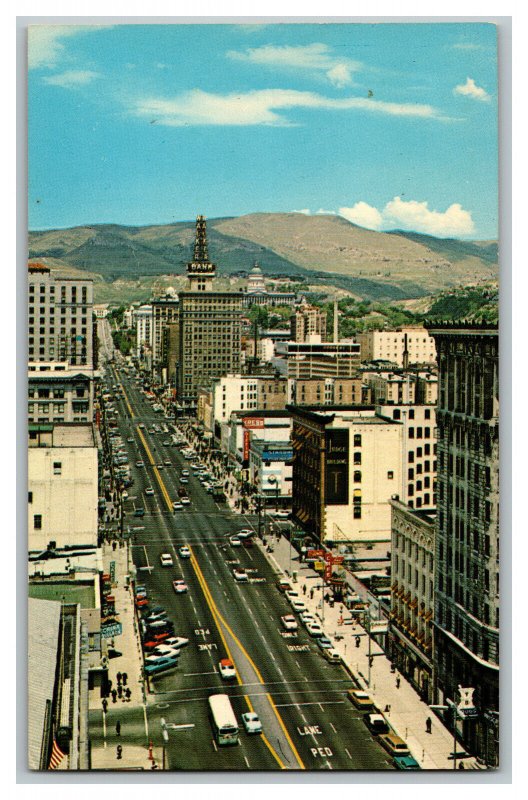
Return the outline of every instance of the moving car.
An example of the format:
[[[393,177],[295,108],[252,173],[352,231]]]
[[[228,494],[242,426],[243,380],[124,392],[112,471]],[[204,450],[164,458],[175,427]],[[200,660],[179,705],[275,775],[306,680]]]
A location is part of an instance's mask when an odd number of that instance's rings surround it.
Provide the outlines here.
[[[233,662],[229,659],[225,658],[220,661],[218,665],[221,677],[225,680],[231,680],[236,678],[236,671]]]
[[[366,692],[362,690],[356,689],[350,689],[347,691],[347,695],[350,701],[358,708],[364,710],[370,710],[375,707],[374,702],[371,696]]]
[[[185,496],[181,498],[181,504],[184,505],[190,505],[191,503],[191,501],[189,497],[187,496]]]
[[[162,553],[160,556],[160,560],[161,566],[166,567],[172,567],[173,565],[173,559],[171,554],[167,553]]]
[[[182,559],[185,558],[191,558],[191,553],[190,549],[186,546],[183,546],[179,548],[179,554]]]
[[[181,502],[177,501],[176,501],[174,502],[173,503],[173,509],[174,511],[178,511],[183,510],[183,505]]]
[[[176,579],[178,580],[174,580],[172,584],[173,586],[174,591],[178,594],[186,593],[188,591],[188,587],[183,579]]]
[[[136,460],[136,467],[139,468],[143,468],[144,466],[144,462],[142,460],[138,460],[137,462]]]
[[[164,465],[170,467],[172,463],[169,459],[165,459],[164,461]]]
[[[245,569],[241,568],[234,568],[233,571],[233,575],[236,581],[241,582],[248,582],[249,579]]]
[[[152,487],[147,487],[145,490],[145,495],[149,496],[153,496],[154,495],[154,491]]]
[[[297,631],[298,627],[297,621],[293,615],[286,615],[281,617],[281,621],[284,628],[289,631]]]
[[[248,734],[257,734],[262,733],[262,724],[258,715],[254,712],[247,712],[242,715],[242,721],[245,729]]]
[[[179,480],[180,484],[188,484],[189,482],[188,478],[184,476],[181,476]]]

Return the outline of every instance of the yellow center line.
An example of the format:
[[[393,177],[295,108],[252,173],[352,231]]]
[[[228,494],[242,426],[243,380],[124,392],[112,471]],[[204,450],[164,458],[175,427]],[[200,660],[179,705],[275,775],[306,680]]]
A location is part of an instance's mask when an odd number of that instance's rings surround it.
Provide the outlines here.
[[[115,379],[120,387],[123,393],[128,410],[131,417],[132,418],[136,417],[135,416],[128,399],[128,397],[126,393],[123,385],[119,379],[117,375],[117,373],[115,373]]]
[[[156,477],[169,511],[173,511],[172,502],[164,483],[158,470],[149,447],[143,434],[140,428],[136,427],[137,432],[141,440],[151,466],[154,468],[154,473]]]
[[[240,641],[219,611],[211,595],[200,567],[193,553],[192,555],[191,562],[199,581],[222,639],[224,645],[231,660],[235,663],[232,657],[219,622],[223,624],[246,657],[253,668],[260,683],[264,686],[265,682],[260,672],[252,659]],[[270,701],[271,707],[275,714],[301,769],[305,769],[303,762],[293,742],[275,705],[271,700],[271,696],[267,695]],[[263,738],[265,742],[274,756],[275,756],[284,769],[286,768],[264,735]],[[240,685],[242,684],[237,669],[237,679]]]

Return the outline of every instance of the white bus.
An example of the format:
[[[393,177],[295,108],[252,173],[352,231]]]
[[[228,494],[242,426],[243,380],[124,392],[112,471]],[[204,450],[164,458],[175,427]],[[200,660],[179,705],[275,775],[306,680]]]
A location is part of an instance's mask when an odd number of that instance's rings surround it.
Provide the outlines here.
[[[209,697],[208,700],[211,723],[217,744],[222,745],[237,744],[239,737],[239,730],[237,720],[231,705],[229,697],[224,694],[217,694]]]

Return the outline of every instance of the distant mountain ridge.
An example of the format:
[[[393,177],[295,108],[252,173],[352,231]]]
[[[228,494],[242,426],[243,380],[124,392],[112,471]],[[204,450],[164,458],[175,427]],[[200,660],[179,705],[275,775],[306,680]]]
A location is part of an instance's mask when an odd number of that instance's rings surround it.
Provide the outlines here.
[[[320,215],[258,213],[242,216],[208,220],[209,255],[221,274],[228,275],[242,270],[249,271],[257,260],[265,274],[281,274],[339,286],[367,299],[394,299],[416,298],[452,287],[498,279],[497,243],[443,239],[401,231],[384,233],[363,229],[338,216]],[[48,260],[51,267],[55,264],[98,275],[106,282],[139,280],[167,274],[184,275],[186,263],[191,259],[195,222],[179,222],[166,225],[126,226],[111,224],[86,225],[62,230],[35,231],[29,233],[29,259]]]

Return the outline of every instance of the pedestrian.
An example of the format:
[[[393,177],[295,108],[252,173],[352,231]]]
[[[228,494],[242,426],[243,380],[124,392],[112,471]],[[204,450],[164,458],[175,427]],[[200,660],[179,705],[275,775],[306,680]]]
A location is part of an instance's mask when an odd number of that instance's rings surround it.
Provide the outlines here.
[[[390,714],[391,707],[390,704],[387,704],[384,709],[385,713]]]
[[[396,688],[399,689],[400,687],[401,680],[399,676],[396,679]]]
[[[115,703],[117,702],[117,693],[116,689],[112,689],[111,694],[112,698],[112,702]]]
[[[356,635],[355,640],[356,648],[359,648],[360,646],[360,636],[358,635]]]
[[[464,764],[463,762],[460,762],[458,768],[460,770],[461,770],[465,769]]]
[[[130,702],[131,696],[131,692],[130,688],[127,687],[125,691],[126,699],[127,702]]]
[[[122,759],[122,749],[123,749],[121,745],[117,745],[116,752],[116,759],[118,760]]]
[[[310,590],[310,598],[312,601],[314,594],[314,590],[312,587]]]
[[[306,586],[307,585],[303,584],[302,591],[303,591],[303,595],[306,595]]]
[[[105,713],[106,714],[108,706],[108,702],[106,698],[103,698],[102,703],[103,713]]]
[[[430,717],[429,716],[426,720],[426,732],[427,734],[431,734],[432,732],[432,721]]]
[[[115,539],[112,543],[112,550],[115,551],[116,549],[116,543]]]
[[[119,736],[120,736],[121,730],[121,724],[119,720],[118,720],[115,727],[116,729],[116,735]]]
[[[121,682],[122,678],[122,674],[119,670],[116,675],[118,686]]]
[[[123,688],[121,684],[118,684],[117,691],[118,698],[121,699],[123,691]]]

